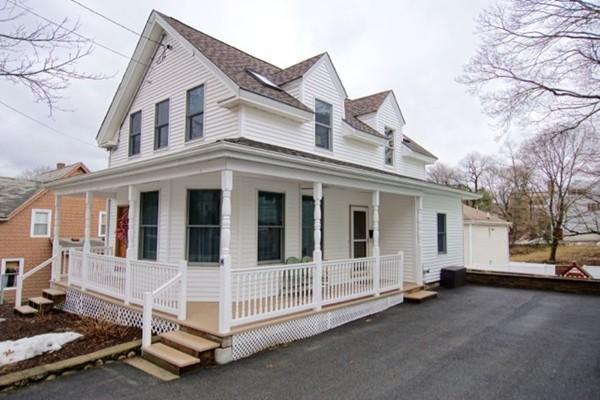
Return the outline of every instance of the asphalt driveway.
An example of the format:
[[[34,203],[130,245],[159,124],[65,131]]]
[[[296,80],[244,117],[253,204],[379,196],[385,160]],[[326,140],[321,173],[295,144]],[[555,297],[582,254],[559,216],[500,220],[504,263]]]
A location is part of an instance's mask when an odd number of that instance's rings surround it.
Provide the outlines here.
[[[439,298],[420,305],[400,305],[378,315],[360,320],[318,336],[259,354],[229,365],[197,370],[176,381],[163,383],[125,364],[117,363],[35,385],[4,395],[0,399],[161,399],[218,399],[233,398],[256,399],[320,399],[331,398],[348,399],[385,398],[428,399],[600,399],[600,297],[572,295],[548,292],[472,286],[441,292]]]

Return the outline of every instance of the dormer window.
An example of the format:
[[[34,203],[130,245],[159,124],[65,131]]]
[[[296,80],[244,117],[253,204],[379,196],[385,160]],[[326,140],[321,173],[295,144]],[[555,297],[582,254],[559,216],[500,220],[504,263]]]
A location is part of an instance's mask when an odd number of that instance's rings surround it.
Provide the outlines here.
[[[320,148],[332,150],[332,105],[315,99],[315,145]]]
[[[388,165],[392,166],[394,163],[394,130],[388,127],[385,127],[384,133],[387,140],[385,147],[385,164]]]

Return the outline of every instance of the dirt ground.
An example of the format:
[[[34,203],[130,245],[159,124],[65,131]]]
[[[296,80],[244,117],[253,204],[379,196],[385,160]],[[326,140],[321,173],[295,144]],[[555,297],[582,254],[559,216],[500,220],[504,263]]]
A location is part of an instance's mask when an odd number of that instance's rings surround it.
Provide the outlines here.
[[[54,333],[72,331],[82,334],[82,337],[72,342],[65,344],[61,350],[0,367],[0,375],[66,359],[100,350],[107,347],[141,338],[141,331],[135,328],[120,326],[104,321],[99,321],[56,310],[45,314],[32,317],[20,317],[14,313],[12,304],[0,305],[0,319],[6,319],[0,323],[0,341],[19,339],[45,333]]]
[[[592,245],[560,245],[557,251],[557,259],[558,263],[570,263],[574,261],[579,265],[600,265],[600,246]],[[542,263],[547,262],[550,252],[550,246],[514,246],[511,250],[511,261],[527,262]]]

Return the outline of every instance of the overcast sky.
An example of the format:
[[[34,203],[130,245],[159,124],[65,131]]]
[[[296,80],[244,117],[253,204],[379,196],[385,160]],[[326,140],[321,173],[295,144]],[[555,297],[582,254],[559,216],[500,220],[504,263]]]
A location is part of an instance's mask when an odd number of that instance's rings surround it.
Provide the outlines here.
[[[147,0],[141,1],[79,0],[83,3],[139,32],[153,8],[278,66],[285,67],[324,51],[328,51],[351,98],[393,88],[407,122],[406,133],[438,156],[442,162],[454,163],[471,151],[497,153],[500,145],[495,139],[498,134],[491,125],[491,120],[483,114],[478,99],[468,94],[465,87],[454,81],[477,47],[474,19],[491,0],[433,1],[402,0],[376,1],[285,1],[249,1]],[[0,105],[0,176],[14,176],[24,169],[64,162],[84,161],[92,170],[107,168],[107,152],[94,147],[94,138],[129,60],[97,47],[93,54],[79,64],[80,70],[112,76],[106,80],[73,82],[65,92],[60,106],[67,111],[58,111],[50,118],[46,105],[35,103],[27,89],[0,80],[0,100],[44,122],[65,135],[61,135],[29,120]],[[68,0],[29,0],[28,6],[47,17],[57,21],[65,17],[81,20],[81,33],[124,54],[131,55],[137,41],[136,36],[90,13]]]

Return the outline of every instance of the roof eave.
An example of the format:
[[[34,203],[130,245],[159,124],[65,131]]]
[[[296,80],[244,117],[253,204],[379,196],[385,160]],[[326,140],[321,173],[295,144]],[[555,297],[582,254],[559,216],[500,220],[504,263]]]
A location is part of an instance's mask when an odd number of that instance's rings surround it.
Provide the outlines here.
[[[284,103],[251,91],[240,88],[239,94],[219,101],[218,104],[223,107],[230,108],[241,105],[247,105],[290,119],[300,122],[312,121],[313,113]]]

